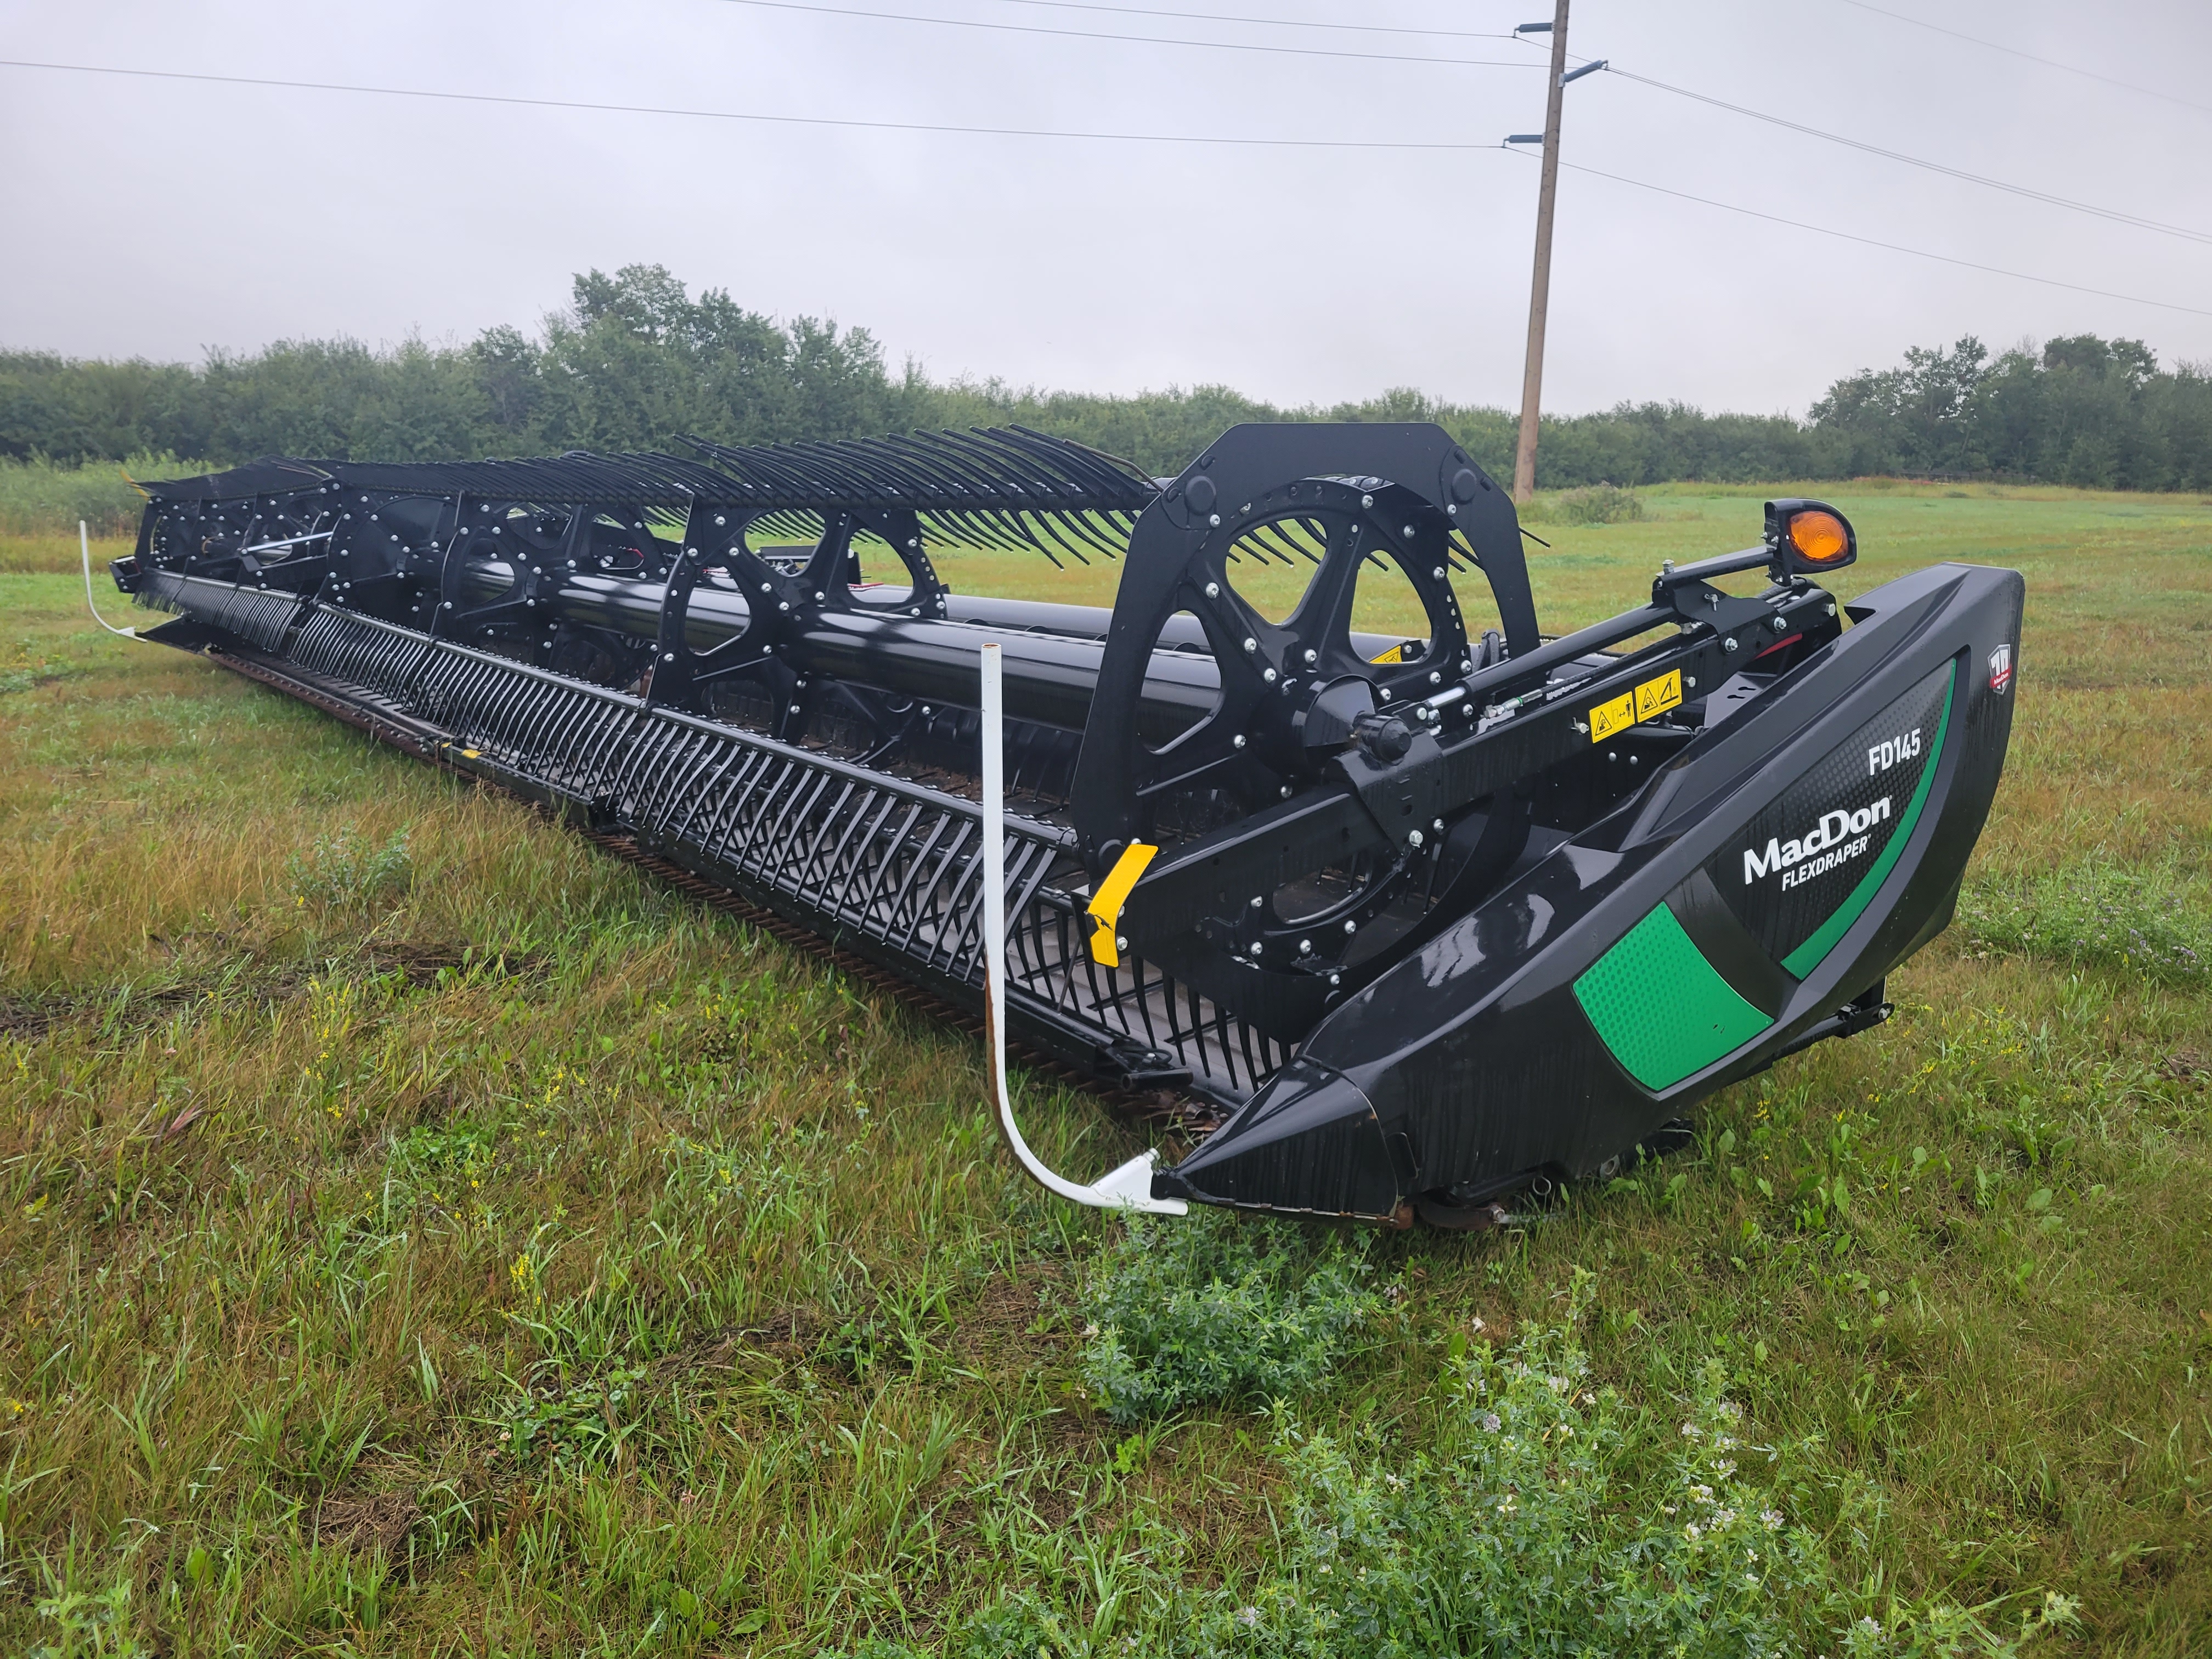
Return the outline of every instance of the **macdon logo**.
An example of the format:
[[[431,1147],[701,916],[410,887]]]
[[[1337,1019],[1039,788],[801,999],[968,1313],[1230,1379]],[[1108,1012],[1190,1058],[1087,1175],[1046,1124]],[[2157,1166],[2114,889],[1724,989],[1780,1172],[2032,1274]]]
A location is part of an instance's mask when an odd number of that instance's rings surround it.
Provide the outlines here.
[[[1870,827],[1891,818],[1891,798],[1887,796],[1856,811],[1836,810],[1824,813],[1818,823],[1803,836],[1785,842],[1771,837],[1765,849],[1747,848],[1742,855],[1745,885],[1778,869],[1783,872],[1782,887],[1787,890],[1824,873],[1861,854],[1870,842]]]
[[[1904,761],[1917,757],[1922,753],[1921,730],[1917,727],[1903,736],[1886,740],[1869,748],[1868,753],[1869,778]]]

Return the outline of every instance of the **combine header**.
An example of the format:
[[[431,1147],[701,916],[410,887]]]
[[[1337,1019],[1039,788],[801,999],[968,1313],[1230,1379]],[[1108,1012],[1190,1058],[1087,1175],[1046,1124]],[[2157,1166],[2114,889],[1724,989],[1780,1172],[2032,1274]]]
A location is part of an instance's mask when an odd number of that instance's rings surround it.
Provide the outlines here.
[[[1088,1187],[1044,1171],[1000,1105],[1014,1150],[1054,1189],[1085,1201],[1179,1210],[1186,1201],[1453,1228],[1492,1224],[1516,1190],[1607,1173],[1702,1096],[1811,1043],[1881,1022],[1885,975],[1945,927],[2006,754],[2023,584],[2015,572],[1940,564],[1841,606],[1816,580],[1856,559],[1851,526],[1820,502],[1770,501],[1758,546],[1659,573],[1645,605],[1562,639],[1540,634],[1515,513],[1504,492],[1434,425],[1238,426],[1172,479],[1019,428],[744,449],[409,466],[269,459],[219,475],[152,484],[137,549],[113,573],[142,605],[178,614],[145,636],[198,652],[442,764],[520,793],[799,927],[1109,1089],[1171,1097],[1218,1125],[1171,1169],[1142,1159]],[[955,594],[932,558],[1008,550],[1125,560],[1112,611]],[[1362,586],[1387,581],[1401,597],[1402,634],[1353,631]],[[1470,621],[1452,577],[1488,590]],[[1738,573],[1765,577],[1748,596],[1716,585]]]

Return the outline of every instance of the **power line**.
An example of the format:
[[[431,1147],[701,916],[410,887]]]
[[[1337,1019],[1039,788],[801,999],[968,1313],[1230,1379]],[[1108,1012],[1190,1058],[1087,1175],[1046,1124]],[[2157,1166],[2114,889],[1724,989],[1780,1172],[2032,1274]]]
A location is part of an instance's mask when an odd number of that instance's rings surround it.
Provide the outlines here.
[[[1869,3],[1865,0],[1840,0],[1844,4],[2021,58],[2206,113],[2212,113],[2212,106],[2113,77],[2063,61],[2051,59]]]
[[[1500,148],[1494,143],[1439,141],[1328,139],[1073,131],[848,118],[567,100],[529,96],[61,63],[0,59],[0,67],[284,89],[307,90],[562,110],[651,115],[764,124],[878,131],[1080,141],[1309,149],[1375,150],[1492,153]]]
[[[1488,60],[1436,57],[1422,54],[1351,52],[1338,49],[1240,42],[1208,41],[927,15],[812,3],[809,0],[720,0],[721,3],[819,15],[1079,40],[1176,46],[1196,49],[1384,63],[1402,63],[1453,67],[1506,67],[1536,70],[1544,66],[1534,59]]]
[[[1054,9],[1192,21],[1213,21],[1261,27],[1472,40],[1493,40],[1525,43],[1525,37],[1501,33],[1260,17],[1098,3],[1097,0],[1001,0],[1005,3]]]
[[[1562,161],[1561,167],[1625,185],[1798,229],[1964,268],[2084,294],[2191,314],[2212,317],[2212,309],[2162,301],[2009,270],[1796,220],[1588,167]]]
[[[279,89],[314,91],[508,106],[661,116],[810,127],[1090,142],[1132,143],[1263,149],[1379,150],[1464,154],[1502,152],[1504,145],[1440,141],[1313,139],[1053,130],[774,114],[289,79],[0,58],[0,68],[30,70]],[[2093,288],[1971,261],[1795,220],[1563,161],[1565,167],[1638,188],[1806,231],[2011,278],[2189,314],[2212,316],[2209,310]]]
[[[1606,66],[1626,79],[1753,119],[1982,186],[2136,228],[2212,245],[2212,234],[2166,223],[2116,209],[2075,200],[1837,134],[1609,65]],[[722,0],[726,3],[836,15],[1082,39],[1432,64],[1506,66],[1495,62],[1414,55],[1337,52],[1322,49],[1212,42],[946,18],[822,3],[820,0]],[[1083,3],[1079,0],[1008,0],[1008,3],[1267,25],[1358,29],[1366,25],[1294,25],[1287,20],[1225,16]],[[1541,67],[1532,58],[1518,66]],[[1506,36],[1483,35],[1466,38],[1511,39]]]
[[[1735,103],[1613,66],[1610,72],[1622,78],[1757,120],[1857,150],[1983,186],[2128,225],[2203,243],[2212,243],[2212,234],[2159,222],[2101,205],[2078,201],[1888,149]]]

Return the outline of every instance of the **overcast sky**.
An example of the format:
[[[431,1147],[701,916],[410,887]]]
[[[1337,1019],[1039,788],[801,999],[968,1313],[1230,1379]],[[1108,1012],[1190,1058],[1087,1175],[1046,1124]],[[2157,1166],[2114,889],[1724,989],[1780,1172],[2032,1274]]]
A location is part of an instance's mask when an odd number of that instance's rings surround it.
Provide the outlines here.
[[[1358,397],[1402,384],[1456,400],[1518,405],[1538,167],[1530,156],[1493,149],[1256,148],[960,135],[515,106],[0,67],[0,345],[179,359],[301,335],[460,341],[497,322],[534,326],[582,269],[654,261],[757,310],[861,325],[933,374],[1115,392],[1218,381],[1285,404]],[[1601,73],[1566,89],[1567,162],[1875,240],[2133,297],[2104,298],[1810,234],[1578,171],[1562,174],[1545,406],[1570,412],[1648,397],[1800,414],[1834,376],[1972,331],[1992,345],[2082,331],[2145,337],[2166,362],[2212,356],[2212,4],[2193,0],[1707,0],[1692,5],[1575,0],[1572,55],[1963,170],[2195,232],[2166,234],[1948,178]],[[1547,0],[839,0],[772,6],[752,0],[428,0],[0,3],[0,56],[10,59],[852,120],[1124,133],[1487,145],[1542,125],[1544,52],[1506,39],[1290,27],[1282,19],[1500,34],[1547,13]],[[1905,15],[2131,84],[2114,85],[1901,21]],[[1114,33],[1241,43],[1268,51],[1109,41]],[[1201,12],[1276,20],[1265,25],[1193,21]]]

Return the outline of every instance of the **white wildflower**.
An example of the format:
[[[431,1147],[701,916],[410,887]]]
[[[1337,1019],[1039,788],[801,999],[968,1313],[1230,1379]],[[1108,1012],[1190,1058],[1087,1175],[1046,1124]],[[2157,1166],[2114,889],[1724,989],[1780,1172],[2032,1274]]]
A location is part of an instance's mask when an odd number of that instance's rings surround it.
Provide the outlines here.
[[[1502,1426],[1502,1419],[1496,1413],[1485,1413],[1481,1420],[1482,1425],[1486,1431],[1493,1433],[1498,1432]]]
[[[1236,1616],[1238,1621],[1249,1627],[1256,1626],[1260,1618],[1259,1610],[1254,1606],[1248,1605],[1238,1611]]]
[[[1686,1524],[1685,1530],[1686,1536],[1692,1541],[1697,1540],[1701,1535],[1700,1528],[1694,1522]]]
[[[1759,1518],[1763,1525],[1769,1530],[1778,1530],[1784,1523],[1784,1517],[1778,1511],[1770,1508],[1761,1511]]]

